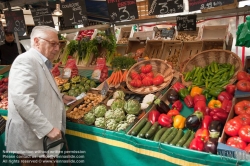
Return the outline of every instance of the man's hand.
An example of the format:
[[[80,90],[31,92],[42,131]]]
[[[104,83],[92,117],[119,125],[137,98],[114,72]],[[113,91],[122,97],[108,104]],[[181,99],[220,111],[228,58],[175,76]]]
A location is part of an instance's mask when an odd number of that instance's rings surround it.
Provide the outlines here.
[[[65,95],[63,95],[63,100],[64,104],[66,104],[74,100],[75,100],[77,99],[73,96]]]
[[[56,140],[61,139],[62,135],[61,136],[61,131],[57,128],[53,128],[47,135],[48,138],[52,140]]]

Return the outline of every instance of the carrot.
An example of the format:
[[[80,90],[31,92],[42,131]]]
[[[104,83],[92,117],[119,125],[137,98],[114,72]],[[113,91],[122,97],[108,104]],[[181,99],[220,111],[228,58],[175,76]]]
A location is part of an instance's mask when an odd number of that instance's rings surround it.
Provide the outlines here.
[[[114,76],[114,71],[108,79],[107,78],[107,83],[110,84]]]
[[[114,76],[111,82],[111,84],[114,84],[117,76],[117,73],[115,72],[113,72]]]
[[[119,71],[120,73],[120,78],[119,82],[120,84],[123,80],[123,74],[121,70]]]
[[[118,81],[119,77],[118,71],[116,71],[115,74],[115,76],[112,83],[114,85],[116,85]]]
[[[128,70],[125,70],[123,74],[123,81],[126,81],[126,78]]]

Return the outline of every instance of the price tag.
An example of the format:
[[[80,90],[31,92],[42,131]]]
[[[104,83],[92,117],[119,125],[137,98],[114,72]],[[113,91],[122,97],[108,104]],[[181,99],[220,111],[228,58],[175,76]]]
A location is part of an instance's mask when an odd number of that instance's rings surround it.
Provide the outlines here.
[[[66,104],[69,105],[75,102],[76,101],[81,99],[87,95],[85,93],[81,93],[80,95],[75,98],[77,99],[72,101],[68,103]]]
[[[196,20],[197,16],[195,15],[185,15],[183,16],[177,16],[176,18],[177,30],[180,31],[196,31]]]
[[[26,26],[24,17],[23,10],[19,10],[17,11],[5,11],[4,13],[6,21],[7,29],[8,31],[13,32],[18,32],[18,34],[21,34],[19,35],[26,33]]]
[[[105,80],[101,91],[101,95],[106,96],[107,93],[109,89],[109,86],[107,82]]]
[[[63,73],[62,78],[66,79],[65,78],[67,79],[71,77],[71,69],[69,68],[65,68]]]
[[[188,0],[189,4],[189,11],[194,11],[198,10],[209,9],[215,7],[226,5],[234,3],[234,0],[208,0],[210,1],[206,0],[204,1],[202,0]]]
[[[55,27],[54,24],[54,23],[51,12],[49,7],[41,7],[39,8],[32,8],[30,9],[32,14],[33,19],[36,26],[45,25],[53,27]]]

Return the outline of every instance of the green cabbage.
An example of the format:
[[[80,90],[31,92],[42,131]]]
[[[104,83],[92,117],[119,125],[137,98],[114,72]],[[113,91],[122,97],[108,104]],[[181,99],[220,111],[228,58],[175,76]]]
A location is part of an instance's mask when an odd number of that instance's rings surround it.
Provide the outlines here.
[[[124,100],[120,99],[116,99],[112,102],[111,107],[111,109],[114,110],[118,108],[124,108],[125,102]]]
[[[105,113],[106,113],[107,109],[106,105],[102,104],[101,104],[97,106],[93,109],[93,111],[95,116],[98,117],[104,117]]]
[[[115,130],[118,124],[115,119],[108,119],[106,122],[106,129],[111,130]]]
[[[92,125],[95,121],[95,116],[91,111],[87,113],[86,113],[83,118],[85,124],[90,125]]]
[[[124,110],[125,110],[127,114],[131,114],[138,115],[140,113],[141,109],[141,107],[139,101],[134,99],[129,99],[126,103],[125,101]]]
[[[115,118],[114,114],[114,110],[109,109],[105,114],[105,118],[106,120],[110,119],[114,119]]]
[[[118,108],[114,110],[114,116],[115,118],[114,119],[118,122],[123,121],[121,120],[125,119],[125,114],[122,108]]]
[[[114,92],[113,97],[115,99],[124,99],[125,95],[125,93],[123,92],[124,91],[118,90]]]

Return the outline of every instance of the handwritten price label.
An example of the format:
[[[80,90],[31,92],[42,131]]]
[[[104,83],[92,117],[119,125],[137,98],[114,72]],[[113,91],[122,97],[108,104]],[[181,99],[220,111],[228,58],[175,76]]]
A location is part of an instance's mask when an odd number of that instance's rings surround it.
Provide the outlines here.
[[[184,9],[183,4],[183,0],[149,0],[148,11],[149,15],[153,15],[170,14],[183,12]]]

